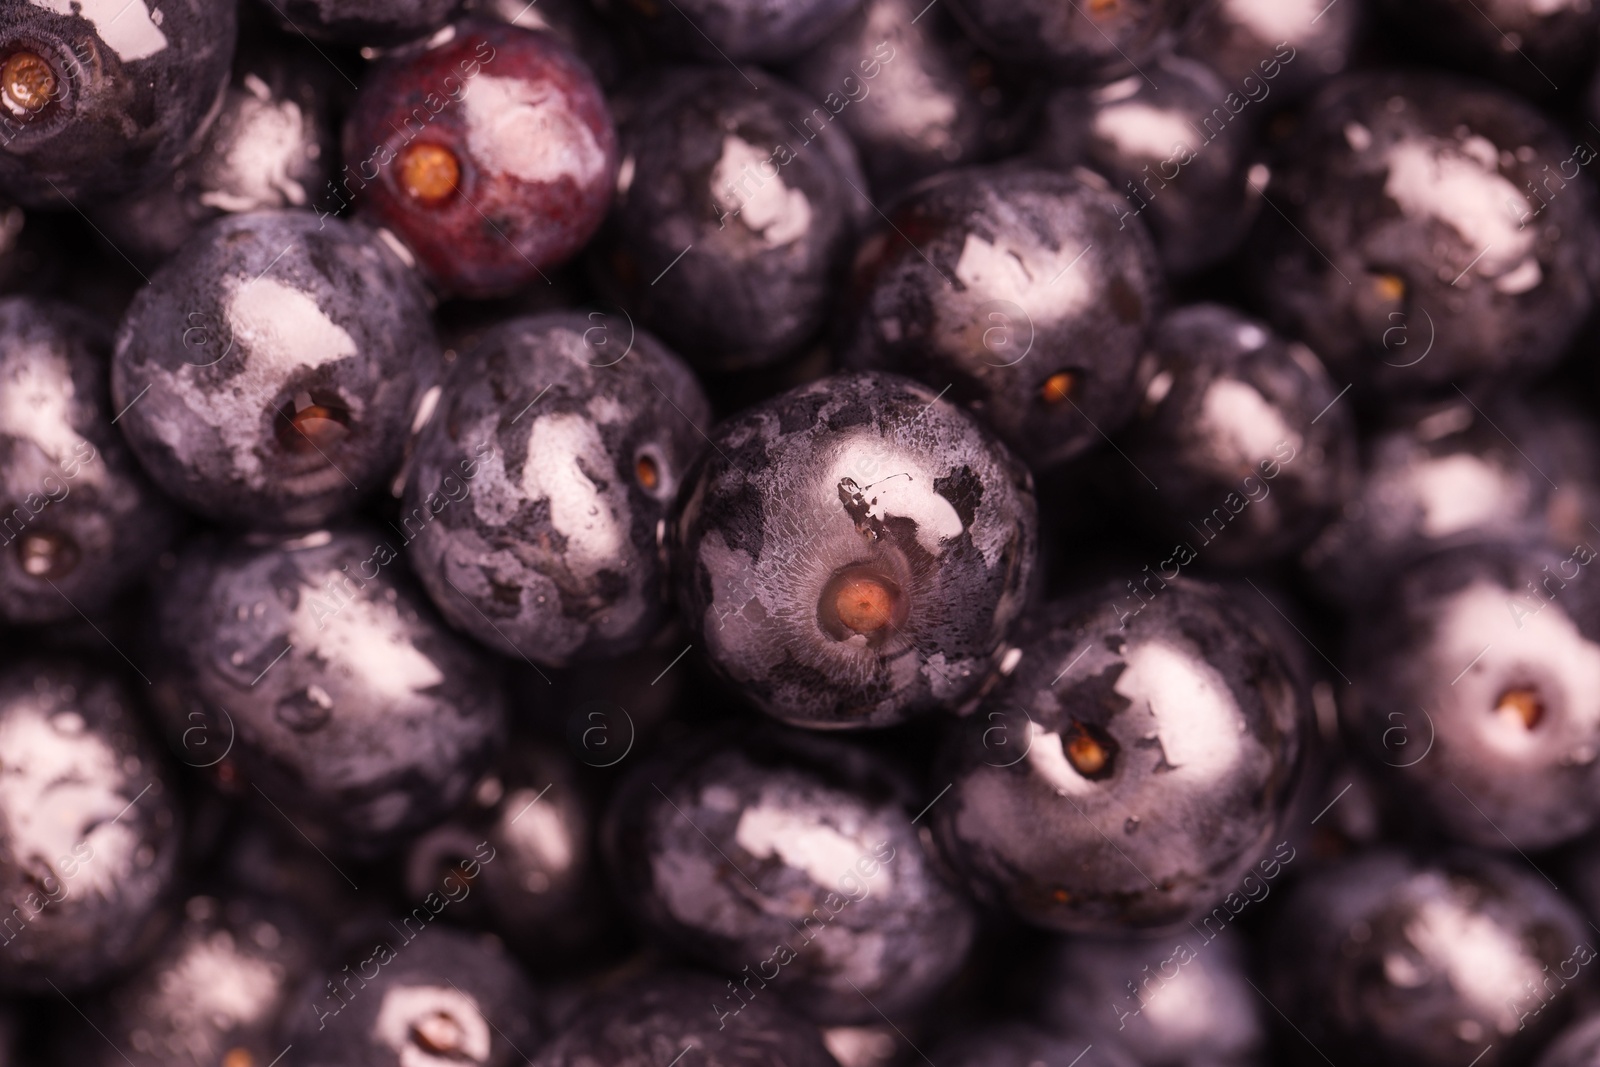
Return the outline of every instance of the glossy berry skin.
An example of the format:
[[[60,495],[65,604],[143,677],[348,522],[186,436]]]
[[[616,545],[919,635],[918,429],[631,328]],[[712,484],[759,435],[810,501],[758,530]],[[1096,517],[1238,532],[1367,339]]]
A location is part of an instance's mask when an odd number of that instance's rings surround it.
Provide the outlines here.
[[[1223,305],[1199,304],[1173,311],[1158,324],[1152,342],[1158,367],[1122,443],[1126,456],[1159,490],[1142,481],[1126,492],[1140,502],[1156,528],[1213,567],[1250,567],[1300,548],[1337,514],[1355,478],[1356,442],[1350,403],[1335,404],[1341,390],[1313,353],[1301,343],[1286,341],[1261,322]]]
[[[1339,4],[1330,6],[1311,0],[1278,0],[1268,5],[1249,0],[1219,0],[1198,5],[1176,46],[1178,54],[1202,61],[1219,75],[1230,90],[1255,103],[1277,93],[1273,108],[1286,98],[1299,99],[1349,66],[1364,21],[1362,5]],[[1230,107],[1222,97],[1217,102]]]
[[[1142,1061],[1135,1058],[1113,1038],[1102,1035],[1087,1040],[1077,1033],[1055,1034],[1028,1024],[1013,1022],[987,1025],[960,1031],[944,1040],[930,1056],[930,1060],[949,1067],[1014,1067],[1019,1064],[1076,1064],[1080,1067],[1141,1067]]]
[[[435,916],[452,906],[450,899],[435,894],[432,902],[354,939],[339,968],[330,967],[313,977],[293,1003],[280,1037],[297,1049],[307,1067],[410,1067],[420,1064],[466,1062],[491,1067],[509,1067],[526,1061],[519,1049],[535,1048],[543,1036],[536,1012],[536,993],[516,961],[494,937],[428,926]]]
[[[415,447],[400,523],[410,559],[433,600],[451,623],[500,653],[547,665],[622,655],[648,642],[665,620],[667,588],[659,531],[689,466],[704,445],[711,409],[689,369],[662,345],[621,318],[566,312],[513,319],[491,329],[450,368],[441,399]]]
[[[0,675],[0,879],[0,901],[7,917],[0,956],[0,987],[12,992],[50,993],[52,984],[67,994],[99,984],[134,963],[159,937],[165,898],[174,886],[181,838],[179,812],[166,767],[120,679],[85,662],[28,660],[10,664]]]
[[[1007,167],[950,171],[915,188],[891,212],[892,225],[867,240],[856,255],[839,350],[843,366],[909,374],[965,404],[1039,469],[1063,462],[1096,443],[1132,414],[1138,390],[1139,358],[1163,296],[1160,267],[1148,235],[1124,198],[1068,175],[1033,168]]]
[[[1019,461],[966,414],[918,383],[890,375],[853,373],[832,376],[752,408],[720,426],[685,494],[675,526],[673,551],[683,619],[697,633],[715,668],[765,713],[796,725],[827,728],[880,727],[970,699],[987,675],[1006,632],[1023,607],[1036,552],[1037,522],[1031,477]]]
[[[622,162],[618,175],[616,206],[589,259],[601,289],[703,372],[767,366],[792,354],[814,337],[825,321],[836,280],[858,227],[872,209],[860,196],[866,190],[853,147],[822,106],[758,70],[747,72],[756,89],[732,69],[674,69],[644,82],[619,104]]]
[[[1594,303],[1595,200],[1586,184],[1556,174],[1573,153],[1571,142],[1534,109],[1497,88],[1436,73],[1370,72],[1335,78],[1310,103],[1267,194],[1286,213],[1262,212],[1261,243],[1251,255],[1259,300],[1285,332],[1301,338],[1326,361],[1334,375],[1389,398],[1477,386],[1534,376],[1558,359]]]
[[[1022,653],[1012,672],[947,740],[937,778],[955,784],[930,814],[938,846],[976,895],[1038,925],[1074,933],[1110,934],[1131,929],[1172,928],[1232,905],[1242,882],[1262,863],[1286,862],[1280,822],[1302,759],[1309,709],[1270,633],[1220,587],[1178,578],[1135,613],[1126,609],[1120,582],[1042,610],[1013,640]]]
[[[1057,1031],[1085,1035],[1099,1046],[1104,1039],[1117,1041],[1147,1067],[1243,1067],[1261,1062],[1268,1036],[1259,995],[1248,984],[1242,940],[1235,935],[1221,935],[1214,921],[1196,932],[1184,931],[1172,939],[1062,939],[1049,951],[1047,975],[1041,989],[1042,1019]],[[1266,900],[1273,887],[1259,875],[1249,883],[1252,903]]]
[[[947,167],[982,162],[1011,150],[1022,131],[1033,99],[1004,66],[975,48],[940,5],[930,10],[912,0],[868,0],[860,9],[788,69],[788,76],[841,123],[860,152],[862,164],[879,201]]]
[[[705,63],[744,61],[771,64],[791,60],[813,46],[859,6],[862,0],[674,0],[668,5],[633,0],[596,0],[596,6],[638,33],[652,48],[672,57],[692,59]]]
[[[906,783],[872,755],[836,740],[747,732],[701,742],[637,768],[608,814],[607,853],[625,899],[653,936],[731,977],[733,986],[721,999],[722,1010],[737,1015],[750,995],[770,995],[823,1024],[860,1024],[880,1019],[873,1006],[892,1016],[922,1008],[961,966],[975,933],[976,921],[966,901],[941,881],[910,820],[917,805]]]
[[[837,1067],[814,1025],[791,1013],[777,996],[757,989],[737,1016],[720,1007],[728,991],[723,980],[698,972],[666,971],[645,975],[590,1001],[532,1060],[534,1067],[577,1067],[598,1062],[613,1067],[656,1067],[663,1050],[689,1048],[710,1067]]]
[[[148,269],[166,260],[208,223],[225,214],[292,208],[332,211],[339,205],[330,195],[330,181],[338,164],[338,139],[333,117],[337,94],[335,70],[307,44],[277,41],[268,47],[246,47],[236,61],[218,113],[197,151],[163,181],[105,204],[86,205],[107,240]]]
[[[171,539],[176,526],[176,513],[149,483],[111,422],[113,415],[104,379],[110,332],[84,314],[65,305],[23,297],[0,298],[0,619],[18,623],[60,622],[101,606],[146,570]]]
[[[1593,987],[1593,934],[1575,908],[1533,870],[1467,851],[1430,860],[1411,857],[1390,849],[1376,849],[1335,865],[1297,886],[1277,920],[1267,995],[1313,1045],[1336,1059],[1379,1065],[1437,1067],[1470,1062],[1475,1055],[1490,1067],[1522,1063],[1560,1026],[1585,988]]]
[[[67,208],[106,194],[135,189],[165,179],[183,156],[198,146],[227,80],[237,29],[234,0],[211,0],[160,6],[135,0],[124,8],[84,4],[12,3],[0,16],[0,191],[28,207]]]
[[[1475,406],[1463,398],[1398,408],[1363,441],[1361,471],[1340,515],[1300,556],[1320,596],[1347,606],[1359,605],[1391,588],[1392,577],[1441,548],[1472,544],[1544,542],[1570,546],[1595,536],[1587,521],[1600,521],[1600,428],[1587,416],[1549,397],[1505,395]]]
[[[617,174],[616,134],[602,91],[587,66],[556,36],[487,20],[467,20],[427,44],[381,61],[365,79],[343,133],[346,168],[339,181],[369,219],[394,231],[414,252],[419,269],[442,291],[475,298],[505,296],[530,283],[549,284],[548,273],[582,248],[598,228],[610,205]]]
[[[352,45],[393,45],[425,36],[438,29],[455,16],[462,6],[462,0],[273,0],[272,6],[285,28],[312,38]]]
[[[1137,72],[1104,86],[1060,88],[1050,97],[1035,148],[1043,162],[1062,170],[1082,165],[1106,175],[1123,203],[1119,210],[1147,222],[1166,271],[1174,275],[1188,275],[1227,259],[1243,241],[1260,201],[1249,180],[1256,114],[1214,113],[1231,87],[1201,62],[1168,56],[1147,68],[1158,89]]]
[[[383,531],[353,528],[260,545],[190,546],[163,593],[159,632],[167,651],[167,673],[157,688],[158,708],[174,745],[184,747],[186,731],[201,727],[211,739],[236,739],[217,772],[246,782],[294,820],[321,848],[369,856],[442,819],[466,794],[504,732],[505,705],[495,677],[472,648],[445,627],[399,567],[395,539]]]
[[[1542,849],[1576,837],[1600,822],[1600,804],[1594,800],[1600,777],[1600,599],[1587,571],[1596,554],[1591,538],[1574,546],[1529,547],[1491,546],[1453,548],[1407,568],[1372,607],[1355,633],[1356,690],[1345,708],[1351,728],[1374,757],[1396,768],[1383,779],[1400,791],[1409,810],[1437,824],[1446,837],[1487,848]]]
[[[1025,64],[1056,81],[1082,83],[1104,82],[1133,71],[1170,43],[1193,5],[1189,0],[1103,0],[1063,5],[1051,0],[952,0],[951,9],[974,39],[998,58]]]
[[[485,842],[494,857],[471,882],[471,896],[452,903],[450,917],[496,933],[532,968],[547,972],[576,964],[592,965],[616,934],[618,923],[605,883],[595,840],[598,815],[579,768],[571,756],[553,745],[518,738],[474,788],[469,805],[450,819],[415,839],[406,855],[405,884],[408,899],[417,904],[446,886],[454,891],[468,857],[475,857]]]
[[[1591,1015],[1573,1023],[1550,1043],[1536,1062],[1536,1067],[1591,1067],[1600,1061],[1600,1018]]]
[[[268,530],[309,529],[348,509],[373,489],[398,461],[419,397],[442,363],[424,291],[395,253],[365,228],[300,212],[264,212],[225,217],[201,232],[137,294],[118,331],[110,379],[120,427],[153,480],[179,502],[213,520]]]
[[[283,1047],[274,1043],[277,1023],[323,948],[316,930],[301,916],[281,903],[235,895],[224,899],[196,895],[184,902],[184,921],[166,937],[157,955],[108,991],[83,1006],[92,1026],[59,1025],[63,1062],[79,1062],[101,1067],[131,1063],[136,1067],[161,1067],[180,1062],[223,1063],[247,1053],[255,1063],[268,1063]]]

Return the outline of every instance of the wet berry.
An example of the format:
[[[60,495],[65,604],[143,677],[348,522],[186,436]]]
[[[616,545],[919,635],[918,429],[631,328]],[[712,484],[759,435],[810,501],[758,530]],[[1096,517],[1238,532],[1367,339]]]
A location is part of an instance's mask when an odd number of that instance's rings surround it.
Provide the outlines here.
[[[156,484],[188,507],[216,521],[266,529],[304,529],[320,524],[374,491],[397,462],[423,389],[437,375],[440,359],[423,289],[393,251],[368,229],[301,212],[262,212],[226,217],[201,232],[137,295],[119,330],[112,368],[112,394],[121,414],[118,424]]]
[[[965,901],[944,884],[918,839],[910,790],[889,768],[867,754],[836,741],[761,733],[702,743],[639,768],[614,802],[608,836],[610,859],[631,907],[652,935],[728,975],[735,989],[721,999],[724,1010],[736,1016],[752,993],[768,984],[789,1005],[823,1023],[867,1023],[879,1018],[875,1009],[901,1014],[925,1005],[961,966],[977,925]]]
[[[1118,585],[1105,586],[1037,614],[1014,640],[1019,653],[1011,673],[949,738],[938,778],[955,784],[930,815],[941,850],[977,895],[1038,925],[1080,933],[1113,934],[1124,930],[1178,927],[1234,901],[1245,878],[1257,876],[1259,863],[1287,863],[1295,854],[1282,835],[1282,817],[1304,752],[1309,710],[1272,635],[1220,588],[1179,578],[1151,591],[1151,600],[1131,612]]]
[[[615,315],[557,313],[510,320],[482,334],[475,347],[452,366],[433,416],[416,446],[399,524],[411,560],[429,593],[450,622],[501,653],[550,665],[627,653],[645,643],[661,628],[666,612],[666,582],[660,547],[661,526],[693,459],[703,447],[711,409],[687,367],[654,339]]]
[[[0,895],[6,920],[0,924],[0,985],[10,991],[50,994],[53,987],[71,993],[99,984],[136,962],[157,945],[166,917],[163,906],[176,881],[180,836],[179,810],[167,768],[120,678],[85,662],[54,660],[17,662],[0,673]]]
[[[464,798],[504,730],[504,703],[495,677],[466,643],[448,631],[397,564],[400,552],[393,537],[375,529],[356,528],[258,545],[191,545],[163,593],[161,634],[169,657],[157,701],[174,745],[185,746],[184,732],[199,727],[219,745],[233,737],[228,765],[245,780],[252,803],[267,802],[288,813],[324,849],[374,854],[443,818]]]
[[[1159,266],[1144,226],[1126,199],[1074,177],[1032,167],[952,170],[915,188],[891,213],[891,224],[866,240],[857,253],[841,334],[840,357],[845,366],[907,374],[967,405],[1037,468],[1059,464],[1102,440],[1133,413],[1139,381],[1139,360],[1164,292]]]
[[[114,426],[104,367],[110,345],[109,330],[68,306],[22,297],[0,299],[0,617],[17,623],[77,619],[79,610],[95,611],[144,572],[170,541],[177,525],[175,512],[148,482]]]
[[[366,79],[344,131],[345,168],[336,195],[352,199],[369,219],[392,230],[411,248],[423,273],[441,290],[473,297],[504,296],[527,284],[549,282],[548,274],[584,246],[606,215],[617,173],[616,134],[601,90],[584,64],[554,35],[489,21],[466,21],[420,48],[383,60]]]
[[[673,535],[681,606],[716,668],[763,711],[793,724],[836,727],[884,726],[939,707],[955,707],[972,696],[993,667],[993,657],[1027,595],[1036,547],[1036,517],[1031,478],[1017,460],[973,419],[924,386],[890,374],[841,374],[782,395],[721,425],[687,489]]]
[[[208,0],[158,7],[143,0],[132,0],[120,8],[105,4],[15,3],[0,11],[0,191],[29,206],[88,207],[95,197],[144,187],[165,179],[206,132],[215,100],[227,81],[237,27],[233,0]]]

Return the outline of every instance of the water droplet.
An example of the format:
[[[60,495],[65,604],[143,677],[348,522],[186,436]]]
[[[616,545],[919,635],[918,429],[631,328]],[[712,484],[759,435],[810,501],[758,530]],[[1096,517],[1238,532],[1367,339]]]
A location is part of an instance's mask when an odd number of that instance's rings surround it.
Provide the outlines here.
[[[1124,831],[1128,834],[1132,834],[1138,830],[1141,821],[1139,816],[1135,815],[1127,818],[1124,824]]]

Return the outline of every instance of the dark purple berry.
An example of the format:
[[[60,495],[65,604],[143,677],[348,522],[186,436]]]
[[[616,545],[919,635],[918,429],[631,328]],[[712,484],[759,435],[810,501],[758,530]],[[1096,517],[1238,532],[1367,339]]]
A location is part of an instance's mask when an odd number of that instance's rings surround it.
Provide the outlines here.
[[[31,623],[77,619],[79,610],[95,611],[148,569],[175,533],[176,515],[145,478],[114,426],[105,373],[110,331],[69,306],[22,297],[0,299],[0,619]]]
[[[180,840],[179,810],[164,762],[121,680],[108,672],[71,661],[22,661],[0,672],[0,986],[12,992],[71,993],[102,983],[153,948],[166,918],[163,906],[175,883]]]
[[[451,368],[436,409],[417,442],[398,528],[422,582],[449,622],[501,653],[548,665],[618,655],[638,649],[660,629],[666,616],[666,582],[660,545],[668,509],[704,441],[711,408],[687,367],[655,340],[616,316],[564,312],[511,320],[489,330]]]
[[[422,286],[385,243],[365,228],[300,212],[265,212],[230,216],[201,231],[136,297],[119,330],[110,378],[120,427],[156,484],[190,508],[217,521],[265,529],[305,529],[324,523],[376,489],[398,461],[422,391],[437,374],[441,362]]]
[[[0,191],[29,207],[86,208],[92,198],[140,188],[167,178],[181,159],[199,145],[227,80],[237,29],[235,0],[197,0],[181,3],[40,0],[7,4],[0,12]]]
[[[1007,630],[1023,608],[1036,551],[1036,513],[1031,478],[1019,461],[973,419],[925,386],[890,374],[839,374],[756,406],[717,428],[700,470],[687,487],[673,536],[681,606],[714,666],[764,712],[797,725],[845,728],[887,725],[971,698],[991,671]]]
[[[1131,204],[1103,187],[1047,170],[1011,167],[950,171],[913,189],[890,214],[892,224],[867,240],[857,254],[840,347],[844,366],[911,375],[972,409],[1038,470],[1061,462],[1100,442],[1131,415],[1138,396],[1140,358],[1162,298],[1163,286],[1156,254]]]
[[[721,1008],[737,1016],[750,996],[774,996],[820,1022],[861,1024],[915,1010],[925,1005],[960,967],[976,931],[967,903],[940,880],[912,824],[913,795],[891,770],[867,753],[834,740],[746,733],[700,744],[638,768],[613,805],[608,836],[609,855],[626,899],[651,934],[732,978]]]
[[[473,649],[446,628],[398,565],[399,551],[382,531],[357,528],[255,545],[191,545],[163,590],[160,633],[170,660],[158,692],[164,723],[175,745],[183,746],[184,732],[199,727],[219,743],[234,738],[227,760],[216,767],[242,777],[252,801],[276,808],[323,848],[372,855],[439,821],[466,796],[505,731],[505,708],[498,681]]]
[[[1152,601],[1130,613],[1117,586],[1107,586],[1039,613],[1017,637],[1009,676],[950,737],[936,780],[955,783],[929,815],[941,850],[977,895],[1039,925],[1072,932],[1110,934],[1130,929],[1181,927],[1222,904],[1262,862],[1287,862],[1295,853],[1282,836],[1282,817],[1303,756],[1310,713],[1286,661],[1267,630],[1220,588],[1179,578],[1157,591]]]

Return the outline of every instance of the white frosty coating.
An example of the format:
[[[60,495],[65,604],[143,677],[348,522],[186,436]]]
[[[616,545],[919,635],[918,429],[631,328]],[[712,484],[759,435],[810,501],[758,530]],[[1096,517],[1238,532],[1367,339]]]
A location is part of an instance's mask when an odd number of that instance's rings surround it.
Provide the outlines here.
[[[1232,1006],[1225,997],[1219,996],[1211,976],[1192,963],[1181,967],[1175,976],[1166,980],[1155,989],[1141,991],[1143,1006],[1141,1013],[1151,1025],[1158,1027],[1166,1037],[1176,1045],[1202,1042],[1212,1035],[1218,1014]]]
[[[110,49],[124,62],[140,60],[165,49],[169,41],[158,27],[162,19],[159,11],[149,7],[141,0],[29,0],[33,5],[63,15],[73,14],[75,8],[94,25],[95,30]]]
[[[1224,0],[1224,8],[1236,23],[1249,28],[1257,38],[1264,41],[1296,43],[1314,38],[1322,27],[1311,23],[1329,5],[1323,0]]]
[[[724,136],[721,155],[710,176],[711,192],[718,206],[725,212],[737,212],[739,220],[749,229],[761,235],[767,246],[776,248],[792,242],[808,233],[813,215],[809,201],[801,190],[785,185],[769,150],[765,152],[735,136]],[[763,165],[774,173],[763,174]]]
[[[951,128],[958,114],[956,99],[941,82],[916,61],[917,50],[895,44],[894,58],[879,67],[877,84],[868,90],[868,97],[858,97],[865,107],[856,118],[869,128],[883,133],[906,135],[935,152],[954,146]],[[898,42],[904,35],[903,14],[886,4],[871,5],[864,37],[871,40]],[[868,98],[875,102],[866,106]]]
[[[131,813],[118,820],[139,791],[131,788],[116,751],[99,734],[86,730],[82,716],[68,711],[51,715],[35,704],[14,705],[0,725],[0,818],[4,819],[6,840],[18,867],[52,875],[51,896],[81,899],[92,892],[108,899],[115,896],[118,884],[131,872],[138,839]],[[63,857],[78,864],[70,879],[60,870]]]
[[[1163,370],[1152,377],[1146,391],[1146,403],[1152,406],[1159,405],[1169,393],[1175,381],[1174,375],[1169,371]]]
[[[1406,468],[1404,486],[1422,508],[1421,529],[1429,538],[1441,538],[1482,525],[1489,525],[1508,512],[1508,503],[1526,495],[1519,481],[1501,468],[1471,454],[1454,454],[1419,461]]]
[[[909,518],[916,523],[916,534],[919,544],[935,557],[943,553],[943,540],[959,537],[964,529],[960,516],[950,502],[934,490],[933,478],[906,454],[895,458],[893,469],[883,469],[866,485],[861,486],[862,495],[869,503],[868,515],[880,521],[890,516]],[[871,461],[878,456],[881,446],[876,435],[855,435],[840,443],[831,470],[817,484],[820,506],[827,512],[843,513],[838,493],[839,482],[848,477],[858,481],[861,471],[872,469]]]
[[[567,177],[583,187],[593,182],[605,168],[605,154],[589,125],[567,105],[565,94],[551,84],[480,74],[461,100],[466,110],[468,146],[472,155],[484,172],[505,172],[525,182],[552,183]]]
[[[1204,440],[1211,444],[1217,459],[1230,466],[1253,467],[1263,460],[1273,458],[1275,447],[1286,441],[1299,450],[1300,435],[1284,422],[1278,410],[1253,386],[1233,378],[1217,378],[1209,385],[1202,399],[1200,425]]]
[[[1237,327],[1235,335],[1236,341],[1242,350],[1252,351],[1261,347],[1265,344],[1268,338],[1267,332],[1255,325],[1246,323]]]
[[[519,854],[533,857],[541,869],[555,873],[565,872],[572,866],[574,858],[571,838],[566,832],[558,811],[552,805],[536,803],[540,793],[532,789],[520,789],[513,792],[501,809],[509,815],[500,829],[503,838],[516,843]]]
[[[1137,75],[1132,75],[1093,90],[1090,95],[1097,104],[1109,104],[1128,99],[1138,93],[1143,84],[1142,78]]]
[[[1529,256],[1516,267],[1494,280],[1495,290],[1511,295],[1516,295],[1534,289],[1542,280],[1542,270],[1536,258]]]
[[[1357,153],[1365,152],[1371,146],[1372,138],[1370,130],[1365,126],[1351,120],[1344,125],[1343,130],[1346,141],[1350,148]]]
[[[161,976],[160,991],[167,1010],[176,1013],[175,1023],[189,1022],[191,1032],[199,1032],[203,1024],[225,1029],[256,1023],[278,1003],[281,974],[272,963],[239,951],[232,934],[218,930],[208,937],[189,942],[176,962]]]
[[[308,202],[304,186],[290,176],[290,170],[304,154],[308,138],[305,117],[297,103],[291,100],[273,101],[253,98],[242,101],[219,167],[224,176],[225,187],[207,191],[200,196],[201,203],[235,213],[289,205],[300,206]]]
[[[342,602],[331,615],[328,602],[314,595],[301,596],[290,622],[289,640],[301,657],[315,654],[327,662],[332,675],[364,679],[362,687],[398,702],[408,701],[421,691],[445,681],[437,665],[413,644],[393,605],[356,598]],[[345,577],[341,572],[329,570],[316,585]]]
[[[1600,647],[1585,638],[1557,602],[1534,612],[1533,604],[1542,603],[1523,587],[1511,591],[1489,580],[1480,580],[1454,596],[1439,612],[1440,630],[1432,646],[1432,657],[1442,677],[1452,677],[1476,657],[1480,659],[1448,694],[1459,706],[1448,720],[1471,724],[1474,738],[1497,749],[1509,762],[1525,753],[1542,762],[1555,746],[1543,724],[1538,732],[1528,730],[1519,718],[1485,714],[1483,692],[1468,682],[1492,664],[1560,663],[1563,669],[1557,680],[1540,671],[1541,685],[1560,690],[1549,702],[1564,709],[1552,728],[1570,732],[1574,747],[1591,737],[1600,720]],[[1492,671],[1485,677],[1496,685],[1514,675]],[[1484,645],[1492,641],[1492,652],[1484,656]],[[1519,604],[1522,610],[1513,613],[1511,606]]]
[[[1140,101],[1129,101],[1101,108],[1093,119],[1093,131],[1097,136],[1113,144],[1121,151],[1130,155],[1165,159],[1180,153],[1180,149],[1193,150],[1194,130],[1179,112],[1162,109]]]
[[[1519,1022],[1517,1007],[1529,984],[1536,986],[1544,976],[1538,963],[1524,949],[1515,933],[1471,906],[1438,875],[1429,875],[1435,890],[1419,903],[1416,915],[1405,925],[1404,935],[1421,958],[1420,965],[1398,951],[1385,955],[1385,974],[1395,985],[1413,987],[1440,976],[1446,979],[1453,991],[1470,1005],[1469,1014],[1490,1018],[1502,1034],[1516,1032]]]
[[[854,837],[825,822],[820,809],[797,809],[791,799],[772,801],[764,793],[759,804],[743,811],[735,831],[735,842],[752,856],[764,859],[777,855],[785,865],[805,872],[817,885],[836,891],[840,888],[840,880],[855,872],[855,865],[860,858],[871,853],[873,844],[863,826]],[[881,867],[874,879],[882,889],[889,889],[890,881],[887,867]]]
[[[1524,202],[1516,186],[1497,172],[1494,146],[1481,137],[1469,137],[1458,145],[1435,139],[1404,139],[1388,149],[1385,159],[1388,169],[1384,191],[1407,215],[1432,217],[1454,229],[1479,258],[1471,271],[1491,279],[1518,272],[1518,292],[1534,287],[1542,277],[1534,252],[1536,229],[1521,229],[1506,205]]]
[[[298,370],[308,370],[357,355],[357,345],[348,332],[325,314],[312,296],[267,276],[254,280],[241,276],[226,279],[222,311],[234,348],[228,359],[243,361],[243,370],[229,379],[227,389],[211,389],[198,384],[204,369],[187,363],[174,372],[156,366],[151,370],[157,388],[167,388],[177,395],[196,416],[217,430],[237,467],[250,485],[259,487],[264,481],[261,463],[253,448],[259,441],[258,425],[238,417],[239,410],[266,412]],[[182,458],[192,447],[173,420],[156,420],[152,425],[166,445]]]
[[[73,457],[85,439],[71,428],[70,417],[75,392],[69,360],[46,344],[23,344],[14,342],[14,346],[0,367],[0,433],[36,442],[52,461],[58,463]],[[80,464],[80,476],[97,485],[104,481],[103,463]]]
[[[453,986],[395,986],[386,990],[370,1035],[396,1054],[401,1067],[460,1067],[462,1062],[483,1063],[489,1059],[491,1042],[489,1026],[475,1000]],[[431,1053],[413,1037],[413,1025],[435,1020],[455,1026],[458,1048],[447,1052]]]
[[[1088,305],[1094,290],[1094,271],[1081,264],[1074,270],[1065,269],[1086,250],[1070,241],[1054,251],[1030,240],[1025,244],[1002,238],[998,244],[992,244],[969,231],[956,267],[956,275],[969,292],[987,298],[1009,300],[1018,304],[1035,323],[1051,323],[1078,312]]]
[[[1118,680],[1114,690],[1137,705],[1146,702],[1155,721],[1166,761],[1175,768],[1171,773],[1199,786],[1224,778],[1241,760],[1245,725],[1234,710],[1234,702],[1225,680],[1210,664],[1190,653],[1158,641],[1130,646],[1125,655],[1128,667]]]
[[[610,465],[604,443],[595,424],[578,414],[554,414],[535,419],[530,429],[521,487],[528,500],[548,499],[551,525],[568,540],[563,557],[575,575],[586,578],[613,564],[626,541],[626,529],[609,500],[577,463],[580,458],[587,460],[592,469],[607,470]]]

